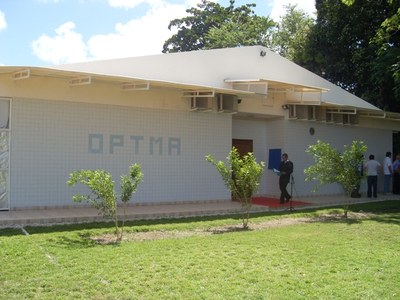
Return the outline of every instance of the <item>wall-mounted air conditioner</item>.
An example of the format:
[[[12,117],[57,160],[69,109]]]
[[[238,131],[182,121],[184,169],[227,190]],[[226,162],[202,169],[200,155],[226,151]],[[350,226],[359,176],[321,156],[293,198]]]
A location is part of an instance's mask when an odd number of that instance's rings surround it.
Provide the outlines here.
[[[314,106],[315,108],[315,120],[318,121],[322,121],[322,122],[326,121],[326,108],[321,106]]]
[[[220,94],[217,96],[218,106],[218,112],[223,113],[237,113],[238,111],[238,96],[234,95],[226,94]]]
[[[191,97],[191,110],[194,111],[212,111],[213,107],[213,102],[215,98],[216,97]]]
[[[216,96],[215,92],[212,90],[191,90],[189,91],[184,91],[182,95],[184,99],[185,98],[189,98],[190,100],[190,110],[193,111],[212,111]]]
[[[339,124],[346,125],[354,125],[358,124],[358,115],[356,109],[327,109],[326,112],[326,121],[329,123]]]
[[[289,105],[289,118],[293,119],[308,120],[313,119],[315,114],[315,112],[312,106],[300,105]]]
[[[358,124],[358,115],[356,114],[344,114],[343,117],[343,124],[346,125],[354,125]]]

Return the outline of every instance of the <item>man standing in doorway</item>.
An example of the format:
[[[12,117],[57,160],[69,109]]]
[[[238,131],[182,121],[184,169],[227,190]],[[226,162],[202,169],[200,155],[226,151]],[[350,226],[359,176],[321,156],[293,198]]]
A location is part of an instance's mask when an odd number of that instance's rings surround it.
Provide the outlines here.
[[[390,193],[391,189],[390,189],[392,173],[393,173],[391,155],[393,154],[390,152],[386,152],[386,156],[383,163],[384,179],[384,194],[386,194]]]
[[[369,199],[373,195],[374,198],[377,198],[377,190],[378,174],[380,167],[381,169],[381,164],[377,161],[375,159],[375,155],[371,154],[368,161],[366,162],[364,166],[367,174],[367,187],[368,185],[367,194],[367,195]]]
[[[288,158],[288,154],[284,153],[282,156],[282,160],[280,163],[279,169],[280,173],[279,181],[279,185],[281,193],[280,198],[280,202],[282,205],[285,201],[287,202],[291,199],[291,195],[288,192],[286,188],[288,184],[290,181],[291,175],[293,171],[293,164]]]
[[[400,194],[400,154],[397,154],[396,157],[395,161],[393,163],[393,193],[396,194]]]

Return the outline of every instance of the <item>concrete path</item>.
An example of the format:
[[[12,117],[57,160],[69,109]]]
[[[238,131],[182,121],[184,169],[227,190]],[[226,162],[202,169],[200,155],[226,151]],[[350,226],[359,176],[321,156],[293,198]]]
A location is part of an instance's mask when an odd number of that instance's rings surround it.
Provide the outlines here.
[[[230,214],[240,213],[241,207],[239,203],[231,201],[212,201],[208,202],[188,203],[161,204],[153,205],[133,205],[128,207],[126,211],[126,220],[138,220],[168,218],[177,218],[197,216],[225,215]],[[83,207],[54,208],[40,209],[31,209],[4,211],[0,211],[0,227],[10,227],[30,225],[43,225],[73,223],[80,223],[98,221],[104,221],[103,217],[99,216],[97,210],[92,207]],[[324,196],[301,198],[294,199],[301,201],[311,203],[308,206],[296,207],[296,211],[312,207],[319,207],[332,206],[344,203],[349,200],[339,194],[335,196]],[[351,203],[362,203],[374,201],[395,200],[400,200],[400,195],[378,195],[378,198],[351,198]],[[272,208],[265,206],[253,205],[252,212],[279,211],[287,210],[287,207],[276,207]],[[122,209],[119,209],[119,215],[123,215]]]

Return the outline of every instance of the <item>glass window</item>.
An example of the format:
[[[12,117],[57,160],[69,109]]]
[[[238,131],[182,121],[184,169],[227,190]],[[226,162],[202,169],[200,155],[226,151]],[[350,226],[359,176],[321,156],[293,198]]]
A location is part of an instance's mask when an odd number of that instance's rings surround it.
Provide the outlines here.
[[[0,99],[0,128],[9,128],[10,110],[10,101],[6,99]]]

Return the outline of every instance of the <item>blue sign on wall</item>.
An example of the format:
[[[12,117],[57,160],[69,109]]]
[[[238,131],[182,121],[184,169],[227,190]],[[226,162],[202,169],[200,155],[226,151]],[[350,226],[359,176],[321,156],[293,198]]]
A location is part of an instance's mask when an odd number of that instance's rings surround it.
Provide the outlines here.
[[[281,160],[281,149],[269,149],[268,170],[269,169],[279,169],[279,167]]]

